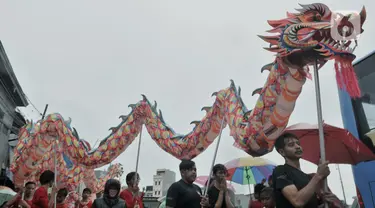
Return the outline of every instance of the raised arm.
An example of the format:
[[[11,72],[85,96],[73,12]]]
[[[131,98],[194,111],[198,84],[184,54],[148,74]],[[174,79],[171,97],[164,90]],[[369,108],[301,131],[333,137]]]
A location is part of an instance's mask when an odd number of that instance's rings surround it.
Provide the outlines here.
[[[273,176],[276,183],[276,189],[281,191],[282,193],[294,207],[302,207],[310,201],[311,197],[313,197],[322,180],[324,180],[330,173],[328,166],[328,161],[318,166],[317,174],[315,174],[307,185],[299,191],[297,188],[287,174],[286,174],[279,169],[274,171]]]
[[[209,198],[209,203],[210,207],[215,208],[221,208],[223,204],[223,198],[224,200],[226,193],[225,195],[225,191],[221,190],[219,191],[218,195],[215,196],[215,195],[212,188],[208,188],[210,189],[207,191],[208,200]]]

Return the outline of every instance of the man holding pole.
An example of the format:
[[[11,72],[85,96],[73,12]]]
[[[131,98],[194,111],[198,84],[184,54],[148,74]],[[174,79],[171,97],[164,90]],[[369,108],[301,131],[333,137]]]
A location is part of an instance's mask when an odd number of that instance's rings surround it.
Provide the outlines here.
[[[190,160],[182,160],[179,166],[180,171],[182,179],[179,181],[172,184],[168,190],[166,198],[166,208],[194,208],[209,207],[208,197],[202,196],[202,191],[200,187],[194,184],[193,183],[197,176],[197,170],[194,162]]]
[[[300,167],[300,159],[302,158],[303,150],[298,139],[294,134],[284,133],[275,141],[275,148],[280,155],[284,157],[285,161],[284,165],[277,166],[274,170],[272,176],[276,207],[291,208],[297,207],[312,208],[316,208],[324,205],[324,203],[330,203],[332,198],[336,198],[336,196],[329,192],[323,193],[322,201],[319,201],[317,195],[321,190],[322,184],[330,173],[327,160],[319,165],[316,173],[312,177],[302,171]]]

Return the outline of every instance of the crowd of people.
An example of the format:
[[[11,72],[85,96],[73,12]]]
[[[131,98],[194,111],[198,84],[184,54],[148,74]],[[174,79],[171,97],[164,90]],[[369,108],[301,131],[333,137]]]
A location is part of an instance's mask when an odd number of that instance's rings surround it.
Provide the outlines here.
[[[24,187],[16,188],[9,178],[5,185],[17,192],[17,194],[11,199],[0,205],[0,208],[51,208],[55,207],[55,200],[56,202],[56,208],[67,208],[68,206],[66,198],[69,194],[67,188],[61,188],[57,189],[55,183],[54,185],[55,176],[54,172],[47,170],[40,175],[39,182],[40,186],[36,189],[36,182],[27,182]],[[103,192],[96,193],[96,199],[92,200],[92,192],[89,188],[85,188],[82,193],[82,197],[74,203],[74,207],[79,208],[125,208],[123,207],[132,208],[144,208],[143,199],[144,194],[139,191],[138,185],[140,180],[139,175],[134,172],[130,172],[126,177],[126,182],[129,187],[121,191],[121,184],[119,180],[113,179],[107,180]],[[51,193],[47,192],[51,188]]]
[[[256,184],[254,188],[254,198],[249,201],[249,208],[293,208],[297,207],[312,208],[318,208],[327,206],[331,208],[343,208],[344,206],[338,198],[330,190],[326,191],[323,188],[324,181],[330,173],[328,165],[328,161],[319,164],[317,172],[313,174],[304,173],[301,169],[300,164],[300,159],[302,158],[303,150],[299,142],[299,138],[292,134],[288,133],[284,133],[275,141],[275,149],[285,160],[285,164],[277,166],[273,171],[272,175],[268,179],[268,185],[265,185],[265,178],[260,184]],[[216,164],[212,171],[212,178],[206,187],[208,189],[206,194],[202,194],[202,189],[193,183],[197,176],[197,169],[194,162],[190,160],[182,160],[179,167],[181,176],[181,180],[172,184],[168,191],[166,198],[166,208],[200,208],[204,207],[215,208],[234,208],[234,194],[227,188],[226,177],[228,173],[224,165],[220,164]]]
[[[249,208],[292,208],[296,207],[313,208],[323,207],[326,205],[333,208],[342,208],[344,204],[329,190],[324,192],[323,185],[324,181],[330,173],[328,162],[321,163],[318,167],[317,172],[312,174],[307,174],[302,171],[300,167],[300,160],[302,157],[303,151],[298,139],[294,134],[285,133],[278,138],[275,143],[275,149],[285,160],[285,164],[277,166],[269,178],[254,186],[254,198],[249,201]],[[179,167],[181,179],[170,186],[167,193],[165,204],[167,208],[235,208],[235,197],[234,192],[228,189],[226,179],[229,173],[223,164],[217,164],[213,167],[212,176],[206,184],[204,191],[198,186],[194,182],[197,176],[197,168],[194,161],[190,160],[182,160]],[[144,194],[140,190],[138,185],[140,180],[139,174],[135,172],[130,172],[126,177],[127,189],[121,190],[121,182],[112,178],[105,182],[104,192],[94,193],[88,188],[84,188],[81,198],[75,202],[75,208],[144,208],[143,200]],[[0,208],[13,208],[17,207],[30,208],[53,208],[56,200],[56,207],[61,208],[67,207],[66,200],[69,193],[66,188],[57,189],[54,183],[55,175],[52,171],[46,170],[40,176],[38,189],[36,182],[27,182],[24,187],[20,188],[17,195],[10,200],[2,204]],[[10,188],[17,190],[12,183],[7,183]],[[96,194],[96,199],[92,200],[92,194]],[[52,188],[51,194],[48,194],[48,188]]]

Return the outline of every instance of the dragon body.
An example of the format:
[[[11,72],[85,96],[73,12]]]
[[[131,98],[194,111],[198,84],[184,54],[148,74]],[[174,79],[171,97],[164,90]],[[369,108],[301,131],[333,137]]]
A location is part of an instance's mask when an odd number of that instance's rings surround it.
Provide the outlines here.
[[[56,147],[57,180],[59,187],[67,187],[69,191],[74,191],[81,182],[82,182],[95,193],[104,190],[105,183],[109,178],[120,177],[123,172],[122,165],[118,163],[110,166],[108,169],[107,174],[98,179],[95,175],[94,169],[84,167],[79,165],[75,165],[64,152],[60,145]],[[40,174],[46,170],[54,171],[55,165],[54,157],[55,153],[54,145],[45,148],[33,149],[35,144],[28,139],[26,139],[19,141],[18,146],[22,146],[21,151],[15,151],[14,157],[20,157],[21,155],[28,156],[32,166],[24,166],[24,168],[32,168],[32,173],[22,180],[25,181],[33,181],[38,182]],[[33,125],[32,123],[28,123],[23,129],[22,127],[20,134],[24,135],[25,133],[27,138],[31,138],[29,134],[39,130],[40,125]],[[90,144],[86,141],[82,139],[79,139],[78,135],[75,129],[73,129],[73,133],[80,143],[85,148],[86,152],[91,150]],[[71,119],[64,121],[65,125],[71,130],[70,125]],[[15,175],[13,179],[17,179],[17,175]],[[39,150],[37,151],[28,151],[30,150]]]
[[[192,159],[204,151],[220,133],[221,129],[228,125],[236,146],[252,156],[262,156],[273,150],[275,139],[285,130],[306,79],[310,77],[308,66],[317,63],[320,69],[328,60],[335,59],[336,78],[342,81],[342,87],[349,87],[353,89],[348,91],[352,97],[358,97],[360,94],[351,63],[354,59],[353,48],[349,47],[351,41],[338,41],[330,37],[331,21],[332,13],[326,5],[319,3],[302,6],[297,14],[287,13],[288,18],[268,22],[272,27],[269,33],[278,33],[274,36],[259,36],[270,44],[269,51],[276,52],[276,57],[273,62],[264,66],[261,71],[270,71],[264,87],[255,90],[252,95],[259,94],[255,107],[251,110],[247,109],[240,96],[241,88],[237,89],[233,83],[227,88],[212,94],[217,97],[212,106],[202,108],[207,114],[199,121],[193,121],[194,127],[190,133],[184,135],[176,133],[164,120],[161,111],[157,111],[157,106],[150,103],[145,95],[139,103],[129,105],[132,109],[128,115],[120,117],[122,121],[118,126],[110,128],[111,134],[101,142],[98,148],[88,151],[84,145],[65,122],[61,114],[50,114],[43,120],[34,125],[32,133],[26,125],[20,133],[18,144],[15,151],[20,153],[15,156],[12,168],[15,178],[15,183],[22,183],[25,178],[35,173],[40,164],[46,151],[50,151],[53,144],[57,140],[58,152],[63,150],[75,166],[92,169],[108,164],[123,152],[135,140],[143,124],[152,138],[160,148],[179,159]],[[347,20],[351,18],[360,18],[361,29],[366,17],[366,12],[364,8],[358,15],[344,16]]]

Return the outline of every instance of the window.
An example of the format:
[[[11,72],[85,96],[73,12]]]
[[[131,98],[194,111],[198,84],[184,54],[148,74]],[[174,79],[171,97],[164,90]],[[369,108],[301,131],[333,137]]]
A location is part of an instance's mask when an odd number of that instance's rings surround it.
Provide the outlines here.
[[[155,195],[157,195],[157,191],[155,191]]]
[[[160,181],[158,181],[158,185],[160,185]]]
[[[375,129],[375,103],[370,103],[372,104],[362,102],[362,104],[366,117],[370,130],[373,129]]]
[[[363,112],[356,112],[358,120],[359,120],[362,132],[360,133],[365,134],[370,130],[375,128],[375,86],[374,82],[375,78],[375,73],[373,69],[375,62],[375,54],[373,54],[361,61],[354,66],[358,78],[358,82],[361,90],[362,96],[360,100],[363,106],[357,106],[363,108]]]
[[[158,185],[157,182],[158,181],[155,181],[155,185]]]
[[[367,134],[371,131],[375,129],[375,82],[374,84],[375,77],[375,73],[373,69],[373,65],[375,64],[375,54],[373,54],[359,62],[354,65],[355,70],[358,80],[359,85],[361,90],[362,97],[359,99],[352,99],[352,107],[354,114],[356,123],[357,131],[358,129],[359,138],[369,149],[375,153],[375,147],[373,143]]]

